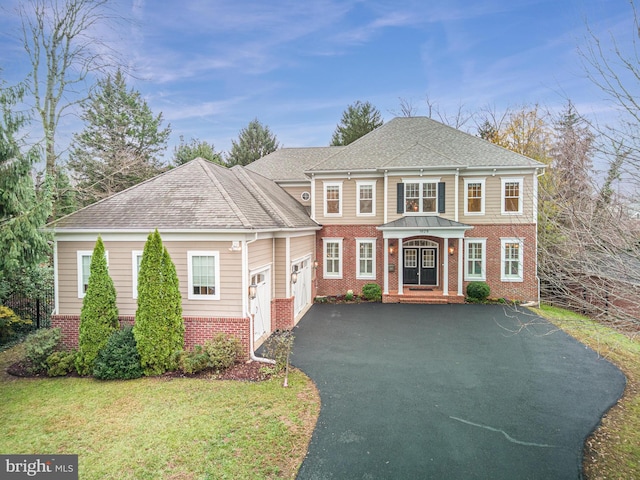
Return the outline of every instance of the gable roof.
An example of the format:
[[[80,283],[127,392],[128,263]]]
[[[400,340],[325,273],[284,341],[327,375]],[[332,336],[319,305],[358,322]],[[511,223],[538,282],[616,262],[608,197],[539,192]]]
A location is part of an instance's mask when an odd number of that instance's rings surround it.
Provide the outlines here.
[[[319,228],[317,224],[309,218],[305,208],[272,181],[240,167],[226,168],[199,158],[93,204],[49,224],[54,231],[101,230],[149,231],[154,229],[187,230],[272,230],[296,228]]]
[[[309,173],[336,171],[350,171],[388,169],[453,167],[457,168],[494,167],[535,168],[545,166],[541,163],[426,117],[398,117],[365,135],[309,169]]]
[[[309,178],[303,173],[315,165],[325,160],[332,155],[346,148],[342,146],[331,146],[329,147],[319,147],[285,148],[279,149],[249,164],[245,168],[278,182],[289,181],[303,181],[308,182]]]

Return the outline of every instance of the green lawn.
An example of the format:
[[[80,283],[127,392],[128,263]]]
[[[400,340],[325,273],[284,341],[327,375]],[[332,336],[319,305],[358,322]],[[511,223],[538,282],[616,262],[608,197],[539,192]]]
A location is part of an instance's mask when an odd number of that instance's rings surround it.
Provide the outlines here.
[[[588,441],[584,464],[585,472],[588,479],[625,479],[640,478],[640,338],[637,333],[633,338],[580,315],[565,310],[542,305],[542,309],[532,309],[537,313],[547,319],[618,366],[627,376],[627,385],[623,398],[603,418],[601,426]]]
[[[294,478],[305,454],[319,410],[319,397],[311,381],[299,371],[290,373],[289,388],[282,388],[282,378],[253,383],[207,379],[145,378],[137,380],[103,382],[87,378],[16,379],[3,373],[5,369],[18,355],[19,346],[0,354],[0,423],[3,431],[0,437],[0,453],[31,454],[60,453],[79,455],[79,478],[86,479],[120,478],[125,479],[227,479]]]

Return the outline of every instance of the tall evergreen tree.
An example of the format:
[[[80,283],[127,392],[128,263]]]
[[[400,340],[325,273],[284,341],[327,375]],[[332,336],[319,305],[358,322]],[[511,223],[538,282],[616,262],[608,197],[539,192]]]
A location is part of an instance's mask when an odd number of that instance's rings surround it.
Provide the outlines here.
[[[240,165],[244,166],[280,148],[279,144],[276,137],[267,126],[263,126],[257,119],[253,119],[239,134],[238,141],[232,140],[232,148],[226,159],[227,164],[230,166]]]
[[[184,325],[182,314],[181,298],[176,270],[168,252],[163,246],[158,230],[150,234],[145,245],[138,278],[138,305],[133,331],[141,361],[142,366],[146,375],[159,375],[174,367],[172,356],[175,352],[184,348]]]
[[[163,171],[163,165],[157,158],[163,154],[171,130],[169,126],[162,128],[163,119],[162,114],[154,116],[146,102],[141,97],[140,93],[132,89],[128,91],[123,73],[119,71],[113,76],[109,76],[98,82],[97,87],[83,106],[82,118],[86,124],[83,131],[74,135],[68,165],[74,173],[81,202],[86,205],[116,193],[154,176]]]
[[[99,235],[91,257],[90,272],[87,290],[83,299],[80,320],[78,346],[78,352],[75,363],[77,371],[82,375],[88,375],[92,373],[96,357],[101,349],[105,346],[112,333],[119,328],[118,313],[116,302],[116,291],[108,270],[103,241]]]
[[[18,284],[20,279],[41,262],[45,260],[50,252],[50,248],[47,242],[48,238],[40,229],[45,223],[51,211],[51,198],[52,182],[48,176],[38,196],[35,189],[32,177],[32,167],[39,159],[38,149],[34,147],[26,149],[24,144],[17,136],[20,129],[27,126],[27,118],[12,111],[15,105],[21,101],[24,91],[21,86],[9,88],[0,83],[0,271],[0,300],[9,293],[12,286]]]
[[[383,125],[383,121],[379,110],[369,102],[356,101],[354,104],[348,106],[342,115],[341,121],[337,126],[333,134],[331,144],[333,146],[343,146],[348,145],[366,134]]]

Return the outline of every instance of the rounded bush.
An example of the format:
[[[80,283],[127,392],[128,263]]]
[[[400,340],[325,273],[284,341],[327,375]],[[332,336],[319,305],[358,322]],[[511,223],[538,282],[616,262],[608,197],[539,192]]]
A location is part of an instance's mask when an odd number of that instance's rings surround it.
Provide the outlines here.
[[[219,333],[212,339],[205,342],[204,349],[209,358],[208,366],[218,371],[225,370],[233,365],[242,352],[241,342],[235,337]]]
[[[476,281],[468,284],[467,289],[467,296],[471,299],[477,301],[483,302],[488,298],[490,293],[490,287],[486,282]]]
[[[68,374],[74,370],[75,359],[77,354],[75,350],[71,351],[57,351],[52,353],[47,359],[47,366],[48,364],[47,374],[49,377],[64,376]]]
[[[362,288],[362,294],[365,299],[369,301],[374,301],[378,302],[382,300],[382,291],[380,285],[374,283],[365,284]]]
[[[95,377],[102,380],[139,378],[143,375],[143,371],[140,360],[140,356],[136,347],[136,342],[131,327],[126,327],[121,330],[115,331],[109,338],[104,348],[98,354],[95,361],[93,373]]]
[[[61,338],[61,328],[54,328],[52,329],[41,329],[29,335],[24,342],[25,346],[25,356],[31,365],[30,369],[32,373],[44,372],[48,369],[47,361],[48,357],[57,349]]]

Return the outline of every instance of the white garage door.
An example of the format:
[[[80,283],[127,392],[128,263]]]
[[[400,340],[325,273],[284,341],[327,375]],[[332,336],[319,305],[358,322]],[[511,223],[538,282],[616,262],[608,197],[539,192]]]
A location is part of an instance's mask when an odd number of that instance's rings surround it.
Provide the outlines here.
[[[310,257],[293,263],[293,270],[297,270],[298,276],[297,282],[293,285],[294,305],[294,315],[296,316],[311,302],[311,288],[312,284],[311,263]]]
[[[256,341],[265,334],[271,333],[271,297],[270,274],[270,268],[251,274],[251,283],[257,285],[256,293],[256,297],[252,302],[251,307],[254,314],[254,341]]]

